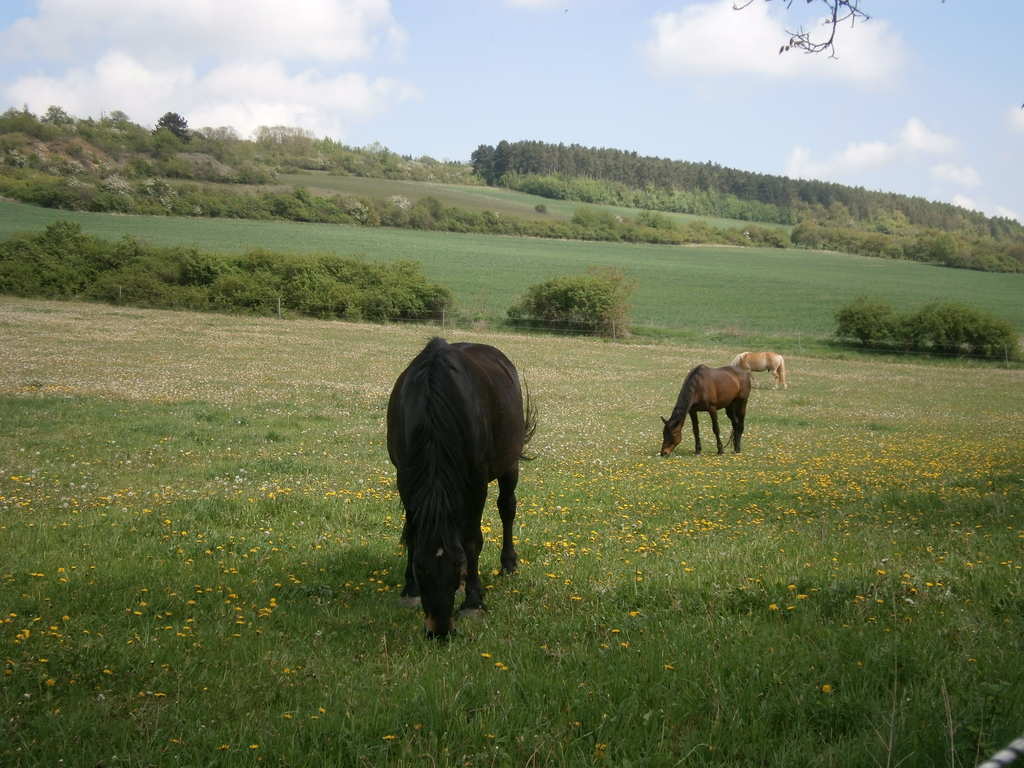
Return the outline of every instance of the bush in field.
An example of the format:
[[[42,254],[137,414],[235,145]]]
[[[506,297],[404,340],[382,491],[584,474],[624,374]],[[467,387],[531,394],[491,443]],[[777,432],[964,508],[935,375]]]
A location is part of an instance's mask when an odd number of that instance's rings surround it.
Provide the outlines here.
[[[903,319],[899,328],[899,338],[905,345],[918,350],[930,350],[954,354],[965,353],[986,357],[1017,357],[1019,339],[1016,332],[1008,322],[978,310],[956,303],[941,302],[930,304]]]
[[[585,275],[559,277],[530,287],[521,302],[508,309],[508,318],[515,325],[540,325],[547,329],[590,332],[613,337],[626,336],[629,329],[629,311],[628,300],[634,286],[620,270],[591,268]]]
[[[297,255],[255,251],[238,256],[203,253],[191,248],[156,248],[127,237],[114,243],[85,235],[77,223],[55,221],[43,233],[19,236],[0,243],[0,293],[31,297],[92,299],[149,307],[235,311],[268,313],[276,308],[279,299],[288,311],[325,318],[362,318],[375,321],[440,318],[451,303],[451,294],[446,287],[428,282],[417,262],[405,261],[381,264],[331,255]]]
[[[959,304],[947,302],[932,303],[913,313],[898,314],[886,303],[861,297],[836,312],[837,328],[836,335],[841,339],[853,339],[866,346],[880,347],[895,345],[907,350],[948,354],[966,354],[983,357],[1006,357],[1016,359],[1019,355],[1019,337],[1012,325],[1006,321],[976,309]]]
[[[836,312],[837,327],[836,336],[842,339],[855,339],[863,345],[872,346],[888,343],[893,340],[897,322],[896,314],[889,305],[864,297],[859,297],[850,304]]]

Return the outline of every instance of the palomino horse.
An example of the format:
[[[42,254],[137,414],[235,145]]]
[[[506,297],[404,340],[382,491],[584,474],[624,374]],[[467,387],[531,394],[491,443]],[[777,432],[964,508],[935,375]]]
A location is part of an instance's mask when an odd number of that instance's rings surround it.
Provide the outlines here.
[[[403,597],[420,598],[428,637],[446,638],[453,630],[454,596],[464,578],[466,597],[459,611],[484,610],[478,562],[483,542],[481,521],[489,480],[498,479],[497,503],[504,532],[500,559],[502,572],[513,572],[518,565],[512,537],[520,457],[533,429],[533,415],[524,405],[520,379],[514,366],[502,352],[492,346],[470,343],[450,343],[434,337],[396,380],[389,400],[387,416],[387,441],[389,456],[397,471],[397,486],[405,511],[403,538],[408,551]]]
[[[697,415],[698,411],[707,411],[710,415],[719,455],[724,453],[717,418],[717,409],[724,407],[732,426],[732,440],[735,452],[740,452],[747,402],[751,387],[750,375],[748,371],[732,366],[713,368],[701,364],[691,370],[684,381],[672,413],[668,419],[663,418],[663,442],[660,452],[662,456],[668,456],[681,441],[681,433],[687,414],[690,415],[695,444],[695,454],[701,454],[701,443]]]
[[[730,365],[757,372],[762,371],[770,371],[775,379],[777,388],[780,384],[784,389],[788,387],[786,376],[784,359],[782,355],[768,351],[760,352],[743,352],[732,359]]]

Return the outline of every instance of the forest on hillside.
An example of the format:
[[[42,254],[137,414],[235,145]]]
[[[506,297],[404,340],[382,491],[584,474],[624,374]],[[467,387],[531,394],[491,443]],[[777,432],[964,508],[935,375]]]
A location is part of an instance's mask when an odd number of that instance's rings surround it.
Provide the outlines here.
[[[616,183],[629,190],[683,190],[706,195],[712,201],[717,195],[722,208],[713,215],[723,215],[729,204],[727,197],[763,205],[762,220],[793,224],[806,220],[863,222],[902,218],[909,225],[991,236],[996,239],[1024,238],[1024,226],[1010,218],[992,217],[948,203],[929,201],[924,198],[871,190],[823,181],[798,179],[734,169],[709,162],[703,163],[640,155],[634,151],[528,141],[509,142],[503,139],[497,146],[480,145],[470,157],[474,172],[491,185],[501,184],[503,179],[511,179],[513,183],[524,177],[552,176],[567,179],[582,178]]]

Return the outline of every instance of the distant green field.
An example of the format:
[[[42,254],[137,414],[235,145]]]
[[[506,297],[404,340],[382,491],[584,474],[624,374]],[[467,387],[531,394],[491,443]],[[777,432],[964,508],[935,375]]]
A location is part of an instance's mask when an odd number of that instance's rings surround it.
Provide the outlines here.
[[[501,317],[530,285],[560,275],[580,273],[590,266],[620,266],[637,284],[633,301],[636,324],[686,331],[694,338],[725,336],[737,338],[825,338],[834,331],[834,311],[858,295],[867,294],[886,300],[899,310],[913,309],[933,300],[956,300],[994,313],[1024,330],[1024,275],[975,272],[832,253],[799,250],[636,245],[552,240],[299,223],[113,215],[59,211],[0,201],[0,238],[18,231],[37,231],[56,219],[79,221],[86,232],[113,240],[127,234],[157,245],[183,245],[211,251],[234,252],[257,248],[289,252],[324,252],[361,256],[375,260],[408,259],[420,261],[429,277],[450,287],[460,308],[489,318]]]
[[[432,196],[448,206],[472,210],[492,210],[508,216],[538,220],[553,219],[566,220],[572,217],[577,208],[589,205],[574,201],[561,201],[501,188],[342,176],[310,171],[301,173],[279,175],[279,181],[286,186],[303,187],[316,194],[346,194],[382,198],[400,194],[414,202],[426,196]],[[666,212],[663,214],[680,223],[702,221],[712,226],[726,228],[751,227],[751,222],[723,218]],[[634,218],[641,212],[637,209],[610,205],[590,205],[618,216]],[[756,222],[756,226],[788,230],[792,228],[787,225]],[[546,213],[536,212],[537,205],[545,205]]]

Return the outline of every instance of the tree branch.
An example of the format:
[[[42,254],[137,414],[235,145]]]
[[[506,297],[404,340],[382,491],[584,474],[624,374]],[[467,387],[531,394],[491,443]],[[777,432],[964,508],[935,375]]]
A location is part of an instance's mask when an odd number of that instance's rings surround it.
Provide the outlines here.
[[[812,37],[812,33],[801,28],[795,31],[786,29],[786,33],[790,36],[790,40],[779,48],[779,54],[795,49],[811,54],[828,52],[830,58],[837,58],[835,44],[837,29],[840,24],[849,21],[851,28],[858,21],[867,21],[870,17],[860,7],[861,0],[821,0],[828,9],[828,13],[822,24],[827,30],[827,37],[816,39]],[[734,10],[742,10],[750,6],[756,0],[737,0],[733,5]],[[794,0],[783,0],[787,9],[791,8]],[[805,0],[808,5],[817,0]]]

